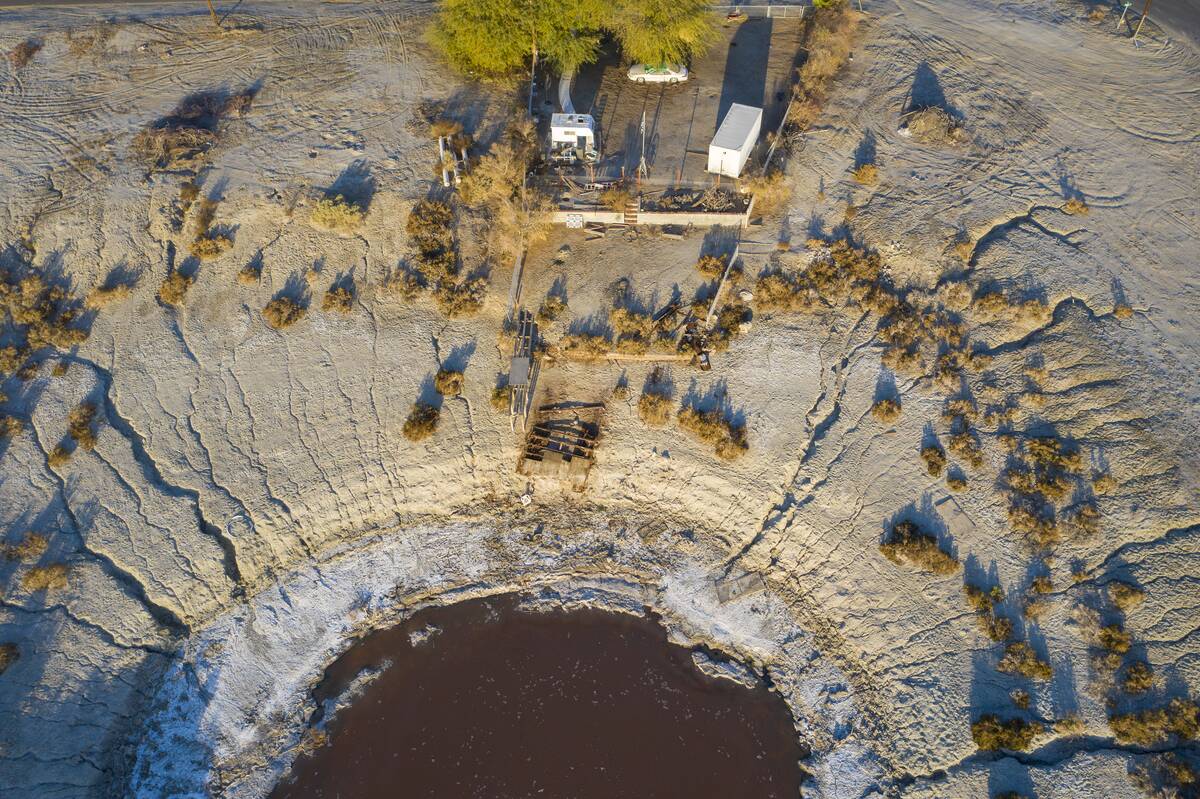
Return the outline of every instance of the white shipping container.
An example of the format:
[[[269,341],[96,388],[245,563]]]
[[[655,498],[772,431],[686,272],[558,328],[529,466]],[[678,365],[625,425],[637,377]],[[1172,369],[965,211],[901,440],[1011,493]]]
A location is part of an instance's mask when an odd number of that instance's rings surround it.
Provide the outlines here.
[[[735,178],[739,176],[758,140],[762,119],[762,109],[734,103],[731,106],[712,141],[709,148],[707,172],[714,173]]]

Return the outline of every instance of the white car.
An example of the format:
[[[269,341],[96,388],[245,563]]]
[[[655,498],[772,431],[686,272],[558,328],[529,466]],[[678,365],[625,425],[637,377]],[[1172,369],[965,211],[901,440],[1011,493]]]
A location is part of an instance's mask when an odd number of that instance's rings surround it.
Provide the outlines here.
[[[649,65],[645,64],[633,64],[628,71],[628,78],[638,83],[657,82],[675,84],[687,80],[689,73],[687,66],[676,64]]]

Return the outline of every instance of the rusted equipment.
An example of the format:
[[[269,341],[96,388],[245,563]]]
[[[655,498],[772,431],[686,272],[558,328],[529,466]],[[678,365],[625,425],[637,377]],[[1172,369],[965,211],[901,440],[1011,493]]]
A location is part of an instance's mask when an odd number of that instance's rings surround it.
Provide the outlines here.
[[[572,485],[577,490],[582,490],[593,462],[604,410],[603,403],[565,404],[543,405],[536,411],[517,465],[518,473],[534,476],[557,478]]]

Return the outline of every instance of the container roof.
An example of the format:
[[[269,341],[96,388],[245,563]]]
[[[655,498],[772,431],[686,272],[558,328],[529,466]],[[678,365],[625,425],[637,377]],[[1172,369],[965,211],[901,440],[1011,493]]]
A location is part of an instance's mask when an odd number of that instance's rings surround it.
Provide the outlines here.
[[[733,150],[740,150],[761,119],[763,109],[734,103],[730,108],[711,142],[712,146]]]

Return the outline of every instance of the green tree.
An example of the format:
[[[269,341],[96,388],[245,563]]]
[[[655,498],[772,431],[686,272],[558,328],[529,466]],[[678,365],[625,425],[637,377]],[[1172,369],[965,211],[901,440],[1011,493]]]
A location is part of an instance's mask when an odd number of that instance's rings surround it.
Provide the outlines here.
[[[486,77],[500,77],[524,69],[534,57],[548,62],[559,71],[572,70],[596,57],[601,39],[601,23],[607,13],[603,0],[444,0],[431,30],[431,38],[456,68]]]
[[[689,57],[701,55],[716,36],[716,19],[707,0],[615,0],[608,20],[605,25],[621,43],[624,52],[632,61],[654,65],[685,62]]]

